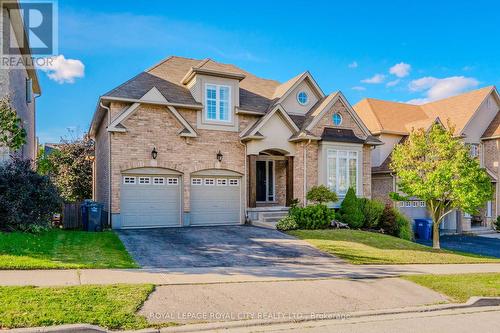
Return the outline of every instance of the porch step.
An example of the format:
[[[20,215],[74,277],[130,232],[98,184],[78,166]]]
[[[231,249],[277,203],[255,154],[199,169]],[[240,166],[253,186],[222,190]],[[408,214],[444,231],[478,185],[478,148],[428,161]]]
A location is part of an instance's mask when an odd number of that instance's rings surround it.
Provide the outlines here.
[[[253,225],[272,229],[276,229],[276,225],[279,220],[288,215],[288,207],[268,207],[266,208],[260,207],[255,209],[249,210],[249,215],[250,223]]]
[[[475,235],[491,234],[496,233],[496,231],[489,227],[473,227],[469,232],[470,234]]]

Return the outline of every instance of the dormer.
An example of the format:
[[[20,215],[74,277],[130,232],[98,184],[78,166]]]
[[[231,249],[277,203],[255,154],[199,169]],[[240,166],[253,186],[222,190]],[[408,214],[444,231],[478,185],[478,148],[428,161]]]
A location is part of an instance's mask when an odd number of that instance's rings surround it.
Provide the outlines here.
[[[279,99],[279,102],[288,114],[293,115],[304,115],[311,110],[316,103],[325,96],[320,88],[309,72],[304,72],[279,86],[276,90],[274,97]]]
[[[203,109],[197,112],[197,128],[204,129],[234,131],[238,131],[238,122],[236,110],[239,106],[239,82],[245,78],[245,74],[230,65],[216,63],[209,59],[205,59],[196,66],[191,68],[180,82],[189,89],[195,100],[203,105]]]

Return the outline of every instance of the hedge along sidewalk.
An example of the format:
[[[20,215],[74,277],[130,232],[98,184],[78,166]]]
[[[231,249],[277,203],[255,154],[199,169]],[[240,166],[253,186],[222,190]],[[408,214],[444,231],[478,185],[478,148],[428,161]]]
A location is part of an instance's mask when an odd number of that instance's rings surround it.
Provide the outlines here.
[[[110,231],[95,233],[54,229],[49,231],[36,234],[18,232],[6,233],[0,233],[0,270],[11,269],[60,269],[83,268],[137,268],[138,266],[133,260],[116,234]]]
[[[500,263],[500,259],[465,253],[456,252],[445,250],[438,250],[409,241],[391,236],[378,233],[356,230],[333,230],[300,230],[288,231],[289,234],[306,241],[321,250],[344,259],[353,264],[445,264],[480,263]]]

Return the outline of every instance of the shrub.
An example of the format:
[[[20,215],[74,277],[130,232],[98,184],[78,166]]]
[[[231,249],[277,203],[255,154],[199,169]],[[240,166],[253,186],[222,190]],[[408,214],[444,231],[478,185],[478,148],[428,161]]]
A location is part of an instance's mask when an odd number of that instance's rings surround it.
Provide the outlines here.
[[[321,186],[313,186],[308,192],[306,198],[310,201],[321,204],[331,202],[335,202],[339,199],[338,198],[335,192],[332,191],[327,187],[323,185],[319,185]]]
[[[398,227],[397,226],[396,217],[396,213],[392,206],[390,204],[386,204],[380,218],[379,225],[384,231],[385,233],[390,235],[397,236]]]
[[[364,218],[363,223],[363,227],[368,229],[375,228],[378,226],[380,218],[384,209],[384,204],[378,201],[365,198],[360,198],[359,201]]]
[[[345,197],[341,205],[339,210],[340,216],[341,221],[348,224],[350,228],[359,228],[363,226],[364,216],[360,206],[360,202],[356,196],[353,188],[349,188]]]
[[[295,220],[293,216],[286,216],[279,220],[279,221],[276,226],[277,229],[281,231],[294,230],[299,228],[299,227]]]
[[[329,209],[326,205],[319,204],[303,207],[294,207],[290,209],[289,215],[294,218],[297,224],[300,229],[323,229],[329,227],[332,219],[334,219],[335,214],[333,209]]]
[[[31,167],[31,162],[17,159],[0,165],[0,230],[11,231],[16,230],[34,232],[43,230],[49,227],[52,213],[60,211],[61,206],[61,200],[56,188],[47,176],[42,176],[36,173]]]
[[[500,215],[498,215],[496,220],[495,223],[494,222],[497,231],[500,231]]]
[[[413,233],[411,223],[409,219],[404,215],[400,212],[393,208],[396,214],[397,235],[394,235],[402,239],[411,240],[413,239]]]

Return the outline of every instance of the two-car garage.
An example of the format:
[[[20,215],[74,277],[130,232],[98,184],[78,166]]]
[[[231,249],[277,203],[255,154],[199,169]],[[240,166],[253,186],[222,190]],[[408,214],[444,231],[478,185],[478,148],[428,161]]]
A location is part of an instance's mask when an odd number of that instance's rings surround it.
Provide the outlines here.
[[[191,174],[189,184],[184,190],[183,183],[183,174],[174,170],[159,168],[137,168],[122,173],[120,200],[120,228],[147,228],[193,226],[224,225],[240,224],[242,220],[242,195],[241,174],[232,171],[216,169],[199,172]],[[183,214],[183,191],[189,191],[190,208],[188,213]]]

